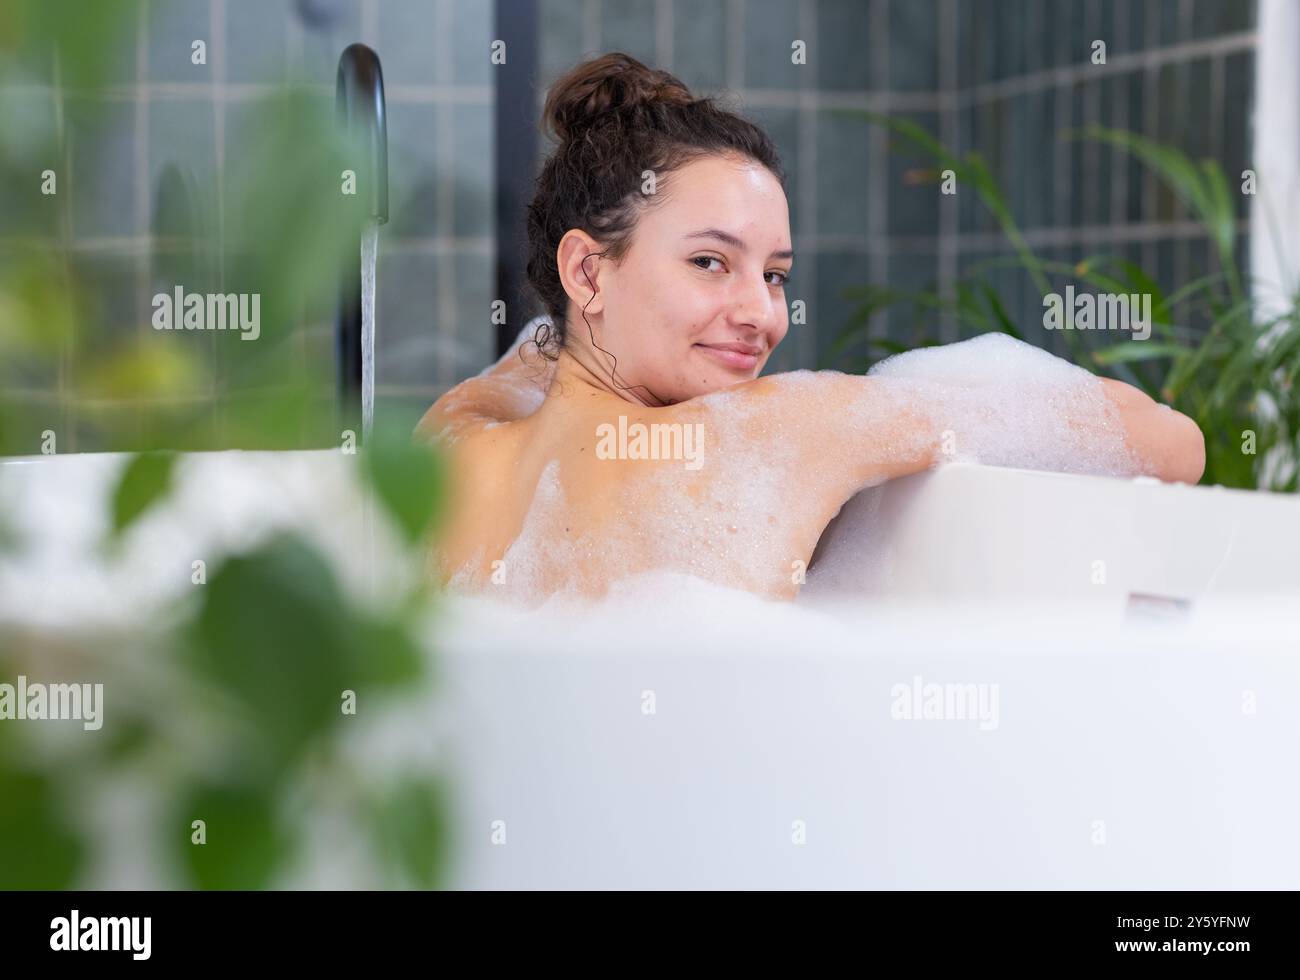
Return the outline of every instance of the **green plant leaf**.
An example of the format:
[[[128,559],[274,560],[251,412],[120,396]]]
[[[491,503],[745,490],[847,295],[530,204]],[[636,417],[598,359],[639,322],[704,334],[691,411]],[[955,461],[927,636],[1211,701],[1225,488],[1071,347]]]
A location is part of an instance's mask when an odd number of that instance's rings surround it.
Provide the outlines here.
[[[120,536],[145,512],[169,493],[172,485],[176,458],[174,453],[167,452],[139,453],[124,468],[113,492],[111,505],[113,537]]]
[[[1093,127],[1063,135],[1105,142],[1138,158],[1190,210],[1214,245],[1222,271],[1198,276],[1167,295],[1148,272],[1129,260],[1100,253],[1075,263],[1042,261],[1029,247],[987,165],[975,152],[959,157],[913,121],[897,116],[846,109],[840,112],[886,128],[904,146],[953,171],[993,217],[1013,252],[970,265],[946,297],[931,289],[891,294],[879,286],[850,293],[864,301],[839,339],[842,346],[864,340],[869,350],[895,351],[937,342],[939,332],[931,314],[956,318],[958,336],[995,330],[1014,331],[1015,325],[993,283],[984,279],[993,269],[1024,269],[1044,295],[1053,290],[1051,277],[1077,281],[1104,292],[1147,294],[1151,296],[1153,341],[1129,342],[1090,352],[1083,335],[1068,331],[1064,336],[1075,363],[1104,367],[1192,417],[1207,435],[1206,482],[1252,487],[1257,460],[1244,458],[1239,446],[1216,435],[1259,424],[1250,416],[1250,402],[1258,391],[1270,393],[1283,416],[1259,444],[1260,453],[1280,443],[1295,444],[1300,424],[1300,326],[1300,296],[1294,297],[1286,312],[1270,321],[1257,322],[1236,263],[1236,197],[1220,166],[1212,161],[1194,161],[1178,150],[1129,132]],[[866,325],[876,313],[906,304],[915,329],[911,345],[872,336]],[[1211,317],[1208,332],[1197,326],[1203,312]],[[1273,328],[1288,318],[1293,326]]]
[[[870,345],[871,320],[876,314],[901,303],[910,297],[910,291],[869,285],[848,287],[841,291],[841,297],[860,301],[827,349],[819,358],[819,366],[824,368],[837,363],[845,350],[864,340]]]
[[[445,816],[446,806],[442,786],[423,777],[405,777],[391,790],[372,804],[372,831],[376,848],[386,864],[419,888],[435,888],[441,879],[448,849],[449,829]]]
[[[1155,171],[1194,212],[1202,216],[1208,215],[1213,207],[1208,190],[1203,181],[1202,171],[1185,155],[1172,147],[1166,146],[1133,132],[1094,125],[1068,132],[1066,137],[1108,143],[1132,154]]]
[[[912,345],[906,344],[886,338],[877,338],[870,342],[871,346],[878,348],[893,354],[905,352],[913,348]],[[931,342],[919,346],[932,346]]]
[[[1001,331],[1019,340],[1025,339],[1009,318],[1001,301],[997,294],[988,283],[981,283],[983,293],[988,304],[994,315]]]
[[[16,769],[0,755],[0,832],[0,890],[65,890],[73,886],[87,854],[86,845],[65,819],[57,804],[54,783],[46,774]]]
[[[1203,160],[1199,166],[1179,150],[1161,144],[1135,133],[1093,125],[1069,134],[1073,137],[1107,143],[1132,154],[1154,171],[1187,206],[1205,227],[1215,245],[1233,288],[1233,296],[1240,296],[1240,289],[1235,262],[1236,216],[1232,196],[1220,166],[1212,160]]]
[[[1157,324],[1166,324],[1170,322],[1169,303],[1158,283],[1139,266],[1127,259],[1115,259],[1115,264],[1124,271],[1130,284],[1137,288],[1129,290],[1152,295],[1152,319]]]
[[[206,783],[195,786],[184,794],[171,822],[180,850],[181,864],[187,871],[194,886],[206,890],[258,890],[267,888],[292,853],[294,837],[277,816],[274,797],[269,785]],[[206,843],[195,843],[193,822],[202,819]]]
[[[1235,252],[1236,240],[1236,217],[1235,206],[1230,193],[1227,180],[1218,162],[1212,159],[1201,160],[1201,169],[1207,201],[1206,220],[1211,227],[1212,235],[1224,263],[1231,263]]]
[[[358,687],[365,678],[357,662],[364,653],[363,635],[326,561],[308,543],[289,535],[278,535],[249,552],[225,560],[210,576],[201,594],[201,607],[192,625],[189,648],[198,680],[212,685],[242,709],[243,716],[235,720],[247,727],[249,763],[276,773],[300,756],[310,741],[338,720],[341,692]]]
[[[1220,341],[1224,335],[1230,333],[1234,324],[1239,321],[1248,319],[1249,305],[1240,305],[1228,314],[1217,319],[1213,322],[1204,340],[1195,351],[1175,364],[1166,381],[1167,396],[1171,401],[1176,400],[1195,373],[1210,359],[1211,353],[1222,347]]]
[[[413,440],[407,433],[376,426],[369,441],[363,448],[363,472],[371,488],[408,542],[417,543],[435,524],[442,511],[446,475],[443,457],[432,445]]]
[[[120,57],[123,43],[132,36],[143,0],[105,0],[89,4],[76,0],[23,0],[15,5],[20,43],[31,50],[40,50],[49,45],[59,52],[64,85],[76,91],[106,84],[109,74]]]
[[[1273,337],[1263,365],[1264,372],[1271,372],[1283,364],[1296,360],[1300,364],[1300,314],[1278,317],[1261,325],[1260,334],[1268,334],[1275,325],[1288,320],[1288,327]]]
[[[398,687],[418,681],[423,674],[425,659],[423,650],[414,637],[412,624],[404,619],[368,618],[361,620],[360,631],[362,656],[359,665],[364,673],[364,684],[379,687]]]
[[[1130,341],[1092,351],[1092,358],[1097,364],[1106,365],[1144,361],[1167,357],[1176,358],[1187,354],[1187,349],[1175,344],[1153,344],[1143,341]]]

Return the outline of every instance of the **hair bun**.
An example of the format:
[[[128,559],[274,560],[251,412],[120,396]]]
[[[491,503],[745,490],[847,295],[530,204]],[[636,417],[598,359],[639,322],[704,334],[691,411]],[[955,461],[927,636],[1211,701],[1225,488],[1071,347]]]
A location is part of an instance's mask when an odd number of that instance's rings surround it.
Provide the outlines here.
[[[651,69],[625,53],[615,52],[581,63],[551,86],[543,113],[544,126],[565,142],[610,113],[635,113],[652,105],[686,105],[696,101],[683,83],[669,72]]]

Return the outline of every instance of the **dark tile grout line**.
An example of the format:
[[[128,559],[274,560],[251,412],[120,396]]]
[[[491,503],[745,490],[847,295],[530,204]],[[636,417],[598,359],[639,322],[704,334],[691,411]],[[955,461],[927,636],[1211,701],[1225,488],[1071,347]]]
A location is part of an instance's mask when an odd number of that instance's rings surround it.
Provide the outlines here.
[[[61,263],[66,288],[70,288],[72,281],[70,244],[72,240],[71,209],[73,182],[71,163],[72,155],[66,118],[60,57],[57,50],[54,55],[56,127],[60,152],[59,157],[65,185],[59,209],[59,234],[62,247]],[[73,409],[68,403],[68,374],[70,370],[72,337],[64,337],[60,344],[57,371],[57,390],[60,425],[64,430],[70,451],[75,452],[77,447],[76,420]]]
[[[216,189],[217,280],[219,289],[224,290],[226,280],[225,257],[226,238],[224,202],[225,194],[225,102],[221,95],[226,83],[226,31],[225,0],[209,0],[210,25],[213,41],[211,80],[214,106],[213,120],[217,178]],[[220,396],[220,380],[218,376],[221,366],[218,356],[217,338],[214,333],[211,339],[212,369],[209,374],[212,405],[212,436],[215,446],[222,443],[224,404]],[[289,38],[286,31],[286,54]]]
[[[134,224],[137,229],[149,228],[149,210],[150,158],[148,150],[150,133],[149,104],[137,100],[134,104],[134,139],[133,154],[134,168],[132,192]],[[143,347],[149,318],[146,311],[150,306],[148,294],[152,272],[152,261],[147,251],[134,255],[134,268],[136,279],[136,342]],[[150,4],[144,3],[138,6],[135,31],[136,84],[142,83],[148,78],[149,64],[148,49]],[[142,440],[145,422],[143,408],[137,407],[134,416],[137,445]]]

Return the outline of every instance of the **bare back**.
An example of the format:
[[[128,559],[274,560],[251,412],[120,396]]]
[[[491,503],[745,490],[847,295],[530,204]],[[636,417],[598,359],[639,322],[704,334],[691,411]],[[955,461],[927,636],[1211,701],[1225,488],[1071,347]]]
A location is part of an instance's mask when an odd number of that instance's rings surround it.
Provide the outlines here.
[[[801,472],[809,465],[807,445],[773,443],[761,410],[766,384],[754,381],[723,393],[664,408],[645,408],[608,395],[554,392],[536,413],[515,421],[477,424],[462,431],[453,448],[453,518],[437,555],[440,580],[472,592],[493,588],[522,599],[570,591],[597,598],[612,581],[646,571],[677,571],[775,598],[793,598],[824,527],[856,488],[845,473],[828,489],[825,474]]]
[[[535,398],[521,397],[515,366],[505,358],[497,368],[452,390],[430,410],[419,430],[444,442],[452,457],[451,518],[436,551],[436,577],[457,591],[482,592],[532,603],[561,592],[599,598],[612,582],[644,572],[675,571],[780,600],[795,597],[821,533],[846,501],[864,487],[931,467],[942,457],[941,442],[969,420],[930,411],[930,403],[877,377],[801,371],[758,378],[666,407],[646,407],[570,379],[542,379]],[[1135,472],[1195,483],[1204,466],[1204,441],[1194,423],[1121,382],[1094,378],[1107,409],[1099,414],[1087,400],[1044,426],[1046,442],[1075,447],[1109,440],[1133,455]],[[966,416],[1001,410],[974,395],[963,400]],[[1023,427],[1013,413],[1000,412],[1012,428]]]

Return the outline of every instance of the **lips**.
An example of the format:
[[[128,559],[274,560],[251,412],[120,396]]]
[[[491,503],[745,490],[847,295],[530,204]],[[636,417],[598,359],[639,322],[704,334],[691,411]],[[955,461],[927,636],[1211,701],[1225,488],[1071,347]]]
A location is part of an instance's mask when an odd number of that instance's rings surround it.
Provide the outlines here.
[[[737,343],[712,344],[695,344],[707,356],[729,369],[747,372],[751,371],[757,366],[762,349],[752,345]]]

